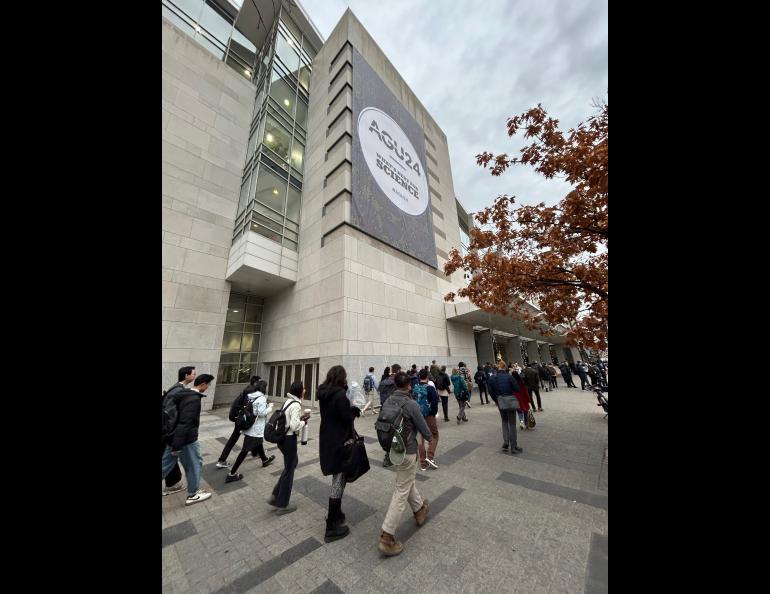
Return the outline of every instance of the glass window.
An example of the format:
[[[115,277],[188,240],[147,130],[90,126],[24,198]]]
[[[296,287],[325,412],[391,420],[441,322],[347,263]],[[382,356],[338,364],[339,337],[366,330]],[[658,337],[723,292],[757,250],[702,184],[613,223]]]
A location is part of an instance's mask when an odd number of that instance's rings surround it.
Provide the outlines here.
[[[294,38],[294,43],[299,43],[302,38],[302,33],[298,27],[291,18],[284,14],[281,17],[280,21],[286,28]]]
[[[310,67],[303,63],[299,70],[299,77],[298,75],[300,85],[307,91],[309,91],[310,73]]]
[[[291,73],[297,75],[297,71],[299,68],[299,55],[295,49],[295,43],[292,41],[287,41],[282,34],[278,33],[276,41],[276,54]]]
[[[276,366],[272,364],[269,369],[268,390],[268,395],[274,395],[275,378]]]
[[[298,251],[298,246],[297,242],[291,240],[285,237],[284,236],[282,243],[283,247],[285,247],[292,250],[293,251]]]
[[[228,306],[226,322],[235,322],[242,323],[244,319],[245,306],[243,302],[233,304],[235,303],[229,302]]]
[[[283,396],[284,392],[282,390],[283,366],[279,365],[277,368],[277,374],[275,391],[274,395],[278,395]]]
[[[192,24],[165,5],[162,5],[162,12],[163,16],[176,26],[189,35],[194,37],[194,25]]]
[[[296,103],[296,122],[300,127],[306,128],[307,114],[308,108],[307,104],[303,101],[298,99]]]
[[[252,304],[247,304],[245,317],[245,321],[249,323],[261,323],[261,318],[262,308],[260,305]]]
[[[195,38],[197,42],[198,42],[212,53],[216,58],[220,60],[224,58],[225,50],[224,44],[220,45],[219,41],[213,41],[203,33],[199,33]]]
[[[303,172],[304,154],[304,145],[295,138],[293,144],[291,152],[291,164],[299,173]]]
[[[199,24],[216,39],[226,46],[232,29],[232,18],[223,11],[213,2],[206,0],[199,20]]]
[[[256,364],[252,365],[251,364],[245,365],[242,364],[239,368],[238,373],[238,377],[237,379],[238,383],[248,383],[251,377],[254,373],[256,368]]]
[[[267,217],[268,218],[280,223],[284,220],[282,214],[275,213],[275,212],[265,206],[258,203],[254,203],[253,210],[258,213]]]
[[[270,89],[270,95],[278,104],[281,108],[287,112],[290,116],[294,115],[296,100],[296,94],[294,90],[280,75],[276,70],[273,70]]]
[[[241,349],[242,352],[257,352],[259,343],[259,334],[244,334],[243,337]]]
[[[237,378],[238,374],[238,367],[240,367],[237,364],[233,365],[220,365],[218,370],[217,383],[221,385],[227,384],[231,384],[236,383]]]
[[[284,128],[280,126],[274,118],[267,116],[266,120],[265,129],[264,144],[273,151],[286,162],[289,158],[289,148],[291,140],[291,135]]]
[[[236,364],[239,362],[239,353],[233,353],[231,354],[222,354],[220,358],[220,363],[225,364],[231,363]]]
[[[272,208],[280,213],[284,213],[284,204],[287,182],[276,175],[271,171],[264,167],[260,167],[256,193],[256,199],[260,202]]]
[[[235,53],[253,72],[256,59],[256,47],[240,32],[236,26],[233,30],[230,42],[230,52]]]
[[[173,0],[173,4],[184,12],[195,21],[197,22],[203,6],[203,0]]]
[[[243,61],[232,53],[228,53],[226,60],[226,63],[234,70],[239,74],[248,80],[252,80],[253,75],[253,71],[251,67],[247,66]]]
[[[299,191],[289,184],[286,212],[287,218],[297,223],[299,222],[300,207],[301,195]],[[292,226],[290,227],[296,229],[296,227]]]
[[[248,323],[244,325],[243,331],[246,333],[253,333],[257,334],[261,332],[261,324],[258,323],[254,324]]]
[[[281,236],[276,232],[261,226],[256,223],[251,223],[250,230],[276,242],[277,243],[281,243]]]
[[[251,179],[251,174],[249,174],[246,179],[242,184],[237,212],[238,213],[242,212],[245,209],[248,199],[249,192],[248,192]]]
[[[304,384],[305,394],[304,399],[310,400],[312,391],[312,376],[313,364],[305,364],[305,371]]]
[[[261,225],[278,233],[282,233],[283,229],[281,223],[274,222],[268,218],[261,215],[257,213],[253,213],[252,217],[254,221]]]
[[[222,349],[223,352],[239,352],[241,344],[241,334],[238,332],[225,332],[223,336]]]
[[[258,354],[256,353],[244,353],[242,354],[241,355],[241,364],[257,363]]]

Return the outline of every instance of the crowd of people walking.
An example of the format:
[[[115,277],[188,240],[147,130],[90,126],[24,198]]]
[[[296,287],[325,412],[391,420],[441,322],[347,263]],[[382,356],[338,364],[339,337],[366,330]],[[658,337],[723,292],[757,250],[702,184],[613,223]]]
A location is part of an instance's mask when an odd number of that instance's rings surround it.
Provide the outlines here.
[[[567,388],[576,388],[572,375],[579,376],[583,391],[591,384],[607,385],[607,366],[603,362],[549,365],[534,362],[522,367],[517,363],[480,364],[473,375],[463,361],[450,371],[434,362],[419,369],[415,363],[405,372],[398,363],[384,369],[379,381],[372,366],[360,383],[350,381],[343,366],[332,366],[316,393],[320,416],[318,447],[322,475],[331,477],[324,539],[327,543],[345,537],[350,531],[342,505],[346,486],[370,469],[362,442],[355,429],[355,420],[364,414],[377,414],[376,428],[379,442],[385,452],[383,467],[395,467],[394,489],[381,530],[378,548],[386,556],[398,555],[404,548],[394,535],[408,504],[418,527],[424,524],[430,510],[429,501],[421,496],[415,482],[417,471],[428,472],[440,469],[436,457],[440,434],[438,422],[439,402],[444,422],[449,422],[449,397],[453,394],[458,406],[456,425],[467,424],[473,387],[478,386],[479,406],[495,404],[501,417],[502,451],[515,455],[523,452],[517,432],[535,428],[535,412],[544,412],[541,392],[557,388],[559,375]],[[223,481],[228,484],[245,478],[238,471],[249,454],[267,468],[276,458],[265,454],[264,441],[275,442],[283,457],[283,469],[266,503],[282,516],[298,509],[291,501],[294,473],[298,463],[298,439],[304,444],[312,411],[301,407],[306,388],[300,380],[293,383],[277,411],[267,399],[267,383],[255,375],[233,402],[228,417],[234,428],[217,460],[216,468],[228,470]],[[202,463],[198,434],[202,398],[215,377],[205,374],[197,376],[193,366],[179,368],[178,382],[163,393],[162,479],[164,496],[184,490],[179,463],[184,467],[187,483],[186,506],[209,499],[212,494],[199,488]],[[232,468],[228,456],[242,435],[245,440]],[[374,404],[375,392],[379,397],[379,405]]]

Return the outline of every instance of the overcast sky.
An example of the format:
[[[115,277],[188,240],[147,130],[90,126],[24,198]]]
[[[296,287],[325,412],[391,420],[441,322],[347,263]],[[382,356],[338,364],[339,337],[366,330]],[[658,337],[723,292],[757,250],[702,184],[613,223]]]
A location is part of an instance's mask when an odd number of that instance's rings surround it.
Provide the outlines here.
[[[523,141],[507,137],[505,120],[541,103],[551,116],[558,118],[565,131],[596,112],[592,105],[592,99],[608,97],[608,11],[607,0],[387,0],[300,0],[323,36],[327,38],[348,5],[447,135],[456,196],[467,209],[474,212],[490,204],[498,194],[515,194],[523,203],[556,202],[568,191],[568,184],[559,180],[546,180],[527,167],[517,166],[496,179],[475,163],[475,155],[485,150],[518,155]]]

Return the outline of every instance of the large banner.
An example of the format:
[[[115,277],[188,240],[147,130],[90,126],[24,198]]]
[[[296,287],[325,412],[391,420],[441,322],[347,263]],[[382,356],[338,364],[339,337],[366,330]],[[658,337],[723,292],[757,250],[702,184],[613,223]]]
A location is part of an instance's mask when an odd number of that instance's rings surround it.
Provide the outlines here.
[[[351,223],[362,231],[437,269],[437,259],[427,174],[425,167],[425,143],[423,130],[357,50],[353,47],[353,115]]]

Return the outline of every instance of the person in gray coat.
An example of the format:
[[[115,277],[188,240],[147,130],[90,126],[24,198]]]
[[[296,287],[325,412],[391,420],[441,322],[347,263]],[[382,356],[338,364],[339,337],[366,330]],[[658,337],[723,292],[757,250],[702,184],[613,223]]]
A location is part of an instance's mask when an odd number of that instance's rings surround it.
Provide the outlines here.
[[[424,418],[416,401],[409,396],[410,378],[405,372],[398,372],[394,378],[396,389],[388,399],[388,406],[398,405],[403,411],[403,435],[405,446],[405,456],[403,462],[396,467],[395,489],[382,526],[382,532],[378,546],[379,550],[386,556],[399,555],[403,548],[403,544],[395,540],[394,534],[406,505],[408,503],[415,517],[417,527],[424,525],[429,510],[428,501],[421,496],[416,487],[415,480],[417,468],[417,456],[418,446],[416,436],[418,431],[426,441],[431,442],[432,434]]]

